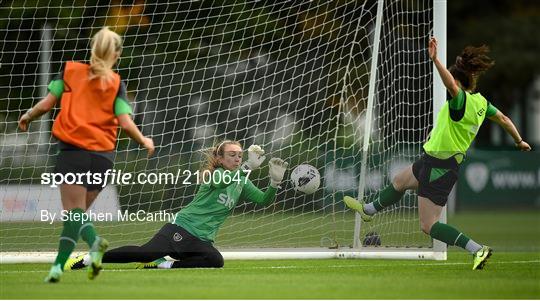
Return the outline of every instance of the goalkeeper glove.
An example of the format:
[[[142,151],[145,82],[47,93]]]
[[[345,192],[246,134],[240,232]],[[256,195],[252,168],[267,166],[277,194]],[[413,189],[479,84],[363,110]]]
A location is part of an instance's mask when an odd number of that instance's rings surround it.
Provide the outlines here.
[[[275,188],[279,188],[279,184],[283,181],[284,175],[288,165],[288,163],[283,160],[279,158],[272,158],[269,162],[269,167],[270,185]]]
[[[266,157],[262,155],[264,155],[264,151],[260,146],[256,145],[251,145],[248,149],[248,159],[241,166],[242,170],[253,170],[257,168],[262,164]]]

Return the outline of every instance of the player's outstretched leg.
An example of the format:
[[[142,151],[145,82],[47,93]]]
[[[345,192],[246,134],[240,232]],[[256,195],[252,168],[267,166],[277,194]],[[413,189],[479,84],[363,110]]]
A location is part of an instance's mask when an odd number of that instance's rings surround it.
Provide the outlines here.
[[[169,263],[169,267],[164,267],[159,265],[162,265],[164,263],[169,262],[164,258],[160,258],[151,262],[141,263],[136,264],[135,268],[138,269],[149,269],[166,268],[170,268],[171,263],[170,265]]]
[[[472,269],[474,270],[478,270],[483,269],[487,261],[491,256],[493,251],[490,247],[486,246],[483,246],[482,248],[473,255],[473,265]]]
[[[378,193],[376,195],[373,202],[369,203],[366,203],[362,200],[357,200],[349,196],[345,196],[343,200],[346,205],[350,208],[358,212],[361,216],[364,222],[368,222],[372,220],[372,216],[379,211],[396,203],[401,199],[404,194],[404,191],[399,191],[395,189],[392,183],[386,187]]]
[[[103,255],[108,247],[108,241],[101,237],[97,237],[91,249],[89,254],[91,259],[91,263],[88,267],[88,278],[91,280],[98,276],[102,268],[102,261]]]
[[[365,204],[363,200],[357,200],[349,196],[344,196],[343,200],[347,207],[359,213],[361,217],[364,222],[369,222],[372,220],[372,216],[367,214],[364,210],[364,208]]]

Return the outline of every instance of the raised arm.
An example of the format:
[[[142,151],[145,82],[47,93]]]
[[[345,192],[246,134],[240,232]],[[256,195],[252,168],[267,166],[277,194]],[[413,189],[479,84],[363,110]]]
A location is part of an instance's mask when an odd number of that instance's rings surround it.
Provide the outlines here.
[[[28,130],[29,123],[34,120],[38,118],[44,114],[48,112],[55,106],[57,101],[57,97],[50,93],[46,97],[39,101],[34,107],[30,109],[24,114],[20,118],[18,123],[19,127],[23,132]]]
[[[263,192],[254,185],[251,181],[247,180],[246,184],[244,186],[241,194],[241,198],[245,198],[251,202],[261,205],[267,205],[273,201],[278,189],[271,186],[267,188],[265,192]]]
[[[522,139],[518,131],[510,118],[509,118],[501,112],[497,111],[495,115],[488,117],[490,120],[495,122],[501,126],[507,133],[511,135],[514,140],[516,147],[523,151],[530,151],[531,149],[530,145]]]
[[[454,78],[450,72],[442,64],[439,60],[437,56],[437,41],[433,36],[429,42],[429,55],[431,59],[434,63],[437,70],[445,86],[452,97],[453,98],[457,96],[459,91],[459,87],[456,83]]]
[[[272,158],[269,162],[269,167],[270,185],[264,193],[251,183],[248,179],[243,189],[241,197],[245,198],[252,202],[259,204],[265,205],[271,202],[274,198],[280,183],[282,182],[288,163],[279,158]]]

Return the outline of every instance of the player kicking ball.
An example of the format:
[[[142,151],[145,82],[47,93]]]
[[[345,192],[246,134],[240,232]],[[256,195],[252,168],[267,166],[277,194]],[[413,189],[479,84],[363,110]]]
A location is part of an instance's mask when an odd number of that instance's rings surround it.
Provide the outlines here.
[[[467,151],[486,117],[503,127],[514,139],[516,147],[523,151],[530,151],[531,147],[522,138],[511,120],[499,111],[480,94],[474,92],[479,75],[495,64],[487,55],[489,50],[486,46],[478,47],[466,47],[456,59],[455,64],[447,70],[437,58],[437,40],[431,37],[429,44],[429,55],[452,98],[445,103],[438,114],[437,121],[427,141],[423,146],[424,153],[420,159],[399,172],[390,185],[379,192],[370,204],[345,195],[344,202],[348,207],[358,212],[365,223],[371,221],[374,214],[398,202],[407,190],[412,189],[417,190],[419,217],[422,231],[433,238],[450,245],[455,245],[467,250],[473,255],[473,270],[482,269],[492,253],[492,249],[473,240],[452,226],[438,221],[449,194],[458,177],[458,171]]]

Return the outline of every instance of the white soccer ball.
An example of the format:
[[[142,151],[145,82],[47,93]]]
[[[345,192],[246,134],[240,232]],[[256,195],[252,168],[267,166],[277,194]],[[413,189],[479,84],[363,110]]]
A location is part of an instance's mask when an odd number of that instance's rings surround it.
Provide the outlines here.
[[[294,168],[291,174],[291,180],[293,184],[295,190],[302,192],[306,194],[311,194],[315,192],[319,188],[320,184],[320,175],[318,170],[314,167],[308,164],[301,164]]]

